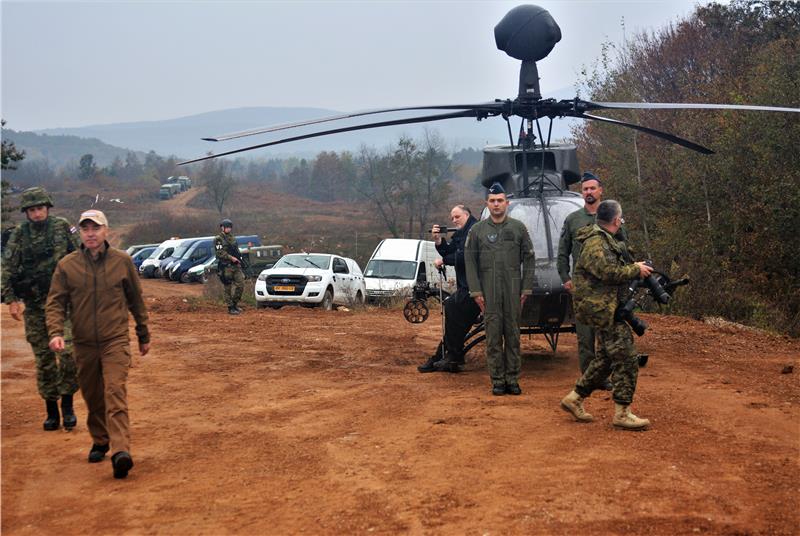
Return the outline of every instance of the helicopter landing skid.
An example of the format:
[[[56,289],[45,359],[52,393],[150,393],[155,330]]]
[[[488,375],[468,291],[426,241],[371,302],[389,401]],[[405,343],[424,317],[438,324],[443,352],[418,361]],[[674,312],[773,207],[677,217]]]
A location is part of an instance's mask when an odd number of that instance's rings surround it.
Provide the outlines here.
[[[550,326],[524,326],[520,328],[520,335],[543,335],[554,353],[557,349],[558,342],[560,333],[575,333],[575,325],[560,325],[556,327]],[[465,354],[476,345],[485,340],[485,324],[480,322],[473,330],[469,332],[465,338],[464,353]]]

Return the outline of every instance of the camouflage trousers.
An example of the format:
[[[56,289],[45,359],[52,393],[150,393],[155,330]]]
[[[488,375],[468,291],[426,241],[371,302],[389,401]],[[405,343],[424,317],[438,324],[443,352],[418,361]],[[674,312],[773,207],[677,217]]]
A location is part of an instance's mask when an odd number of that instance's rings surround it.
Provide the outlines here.
[[[611,375],[612,395],[614,402],[624,405],[628,405],[632,403],[637,382],[638,372],[638,361],[636,351],[634,347],[631,329],[625,323],[614,323],[610,328],[595,328],[597,340],[597,349],[595,357],[576,384],[575,390],[581,397],[587,397],[595,390],[601,388],[607,378]]]
[[[222,277],[220,278],[224,286],[224,298],[228,307],[233,307],[237,305],[241,299],[244,287],[244,274],[241,267],[230,265],[223,268],[221,273]]]
[[[46,400],[58,400],[61,396],[74,394],[78,390],[77,371],[73,355],[71,325],[68,320],[65,324],[64,334],[65,344],[65,350],[57,357],[55,353],[49,349],[49,339],[46,327],[45,314],[42,306],[26,304],[24,315],[26,339],[31,346],[35,359],[37,375],[37,385],[40,396]]]
[[[576,321],[576,333],[578,345],[579,365],[581,373],[584,373],[595,356],[595,329],[589,325],[578,323]]]

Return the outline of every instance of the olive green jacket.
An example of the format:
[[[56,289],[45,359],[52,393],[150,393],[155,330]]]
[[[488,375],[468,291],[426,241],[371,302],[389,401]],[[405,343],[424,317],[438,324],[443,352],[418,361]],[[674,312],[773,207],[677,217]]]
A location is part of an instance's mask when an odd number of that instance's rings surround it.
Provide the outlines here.
[[[607,328],[613,326],[615,313],[620,298],[628,283],[639,276],[639,269],[637,265],[626,262],[626,252],[623,243],[619,241],[606,230],[595,224],[579,230],[575,238],[581,242],[582,249],[573,274],[575,315],[578,322],[600,328]]]
[[[469,232],[465,243],[464,256],[468,288],[472,297],[484,296],[488,282],[501,283],[508,281],[522,294],[532,294],[535,276],[535,257],[532,243],[526,227],[521,221],[508,217],[501,223],[497,224],[489,218],[474,224]]]
[[[77,250],[80,244],[77,235],[65,219],[49,215],[45,221],[36,223],[27,221],[16,226],[10,237],[3,254],[2,279],[2,301],[7,304],[16,301],[23,301],[29,306],[44,307],[52,275],[59,260],[69,253]]]
[[[234,255],[231,254],[231,251],[238,251],[238,244],[233,233],[221,233],[216,236],[214,241],[215,247],[215,255],[220,265],[224,266],[228,264],[234,264]]]
[[[581,254],[581,243],[576,237],[578,231],[585,227],[594,225],[596,221],[596,215],[588,212],[584,206],[568,215],[565,219],[561,232],[559,243],[557,259],[557,269],[563,284],[572,279],[570,267],[570,257],[572,257],[572,273]],[[615,236],[617,240],[627,243],[628,239],[626,229],[622,226]]]

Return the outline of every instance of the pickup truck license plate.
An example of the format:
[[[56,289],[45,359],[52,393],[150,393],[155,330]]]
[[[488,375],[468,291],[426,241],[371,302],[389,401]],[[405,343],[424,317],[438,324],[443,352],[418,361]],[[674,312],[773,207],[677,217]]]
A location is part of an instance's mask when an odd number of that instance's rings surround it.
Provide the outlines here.
[[[275,291],[284,292],[292,292],[295,290],[295,286],[275,286],[273,287]]]

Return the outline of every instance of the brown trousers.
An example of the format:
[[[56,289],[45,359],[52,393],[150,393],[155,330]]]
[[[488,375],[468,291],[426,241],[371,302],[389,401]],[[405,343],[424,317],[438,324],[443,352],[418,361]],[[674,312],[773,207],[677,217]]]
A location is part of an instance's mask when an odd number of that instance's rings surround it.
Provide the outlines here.
[[[74,343],[74,352],[78,373],[78,380],[82,394],[88,409],[87,425],[93,441],[97,445],[110,445],[111,454],[122,451],[130,452],[130,439],[126,383],[131,360],[130,341],[126,337],[96,345],[85,345]]]

